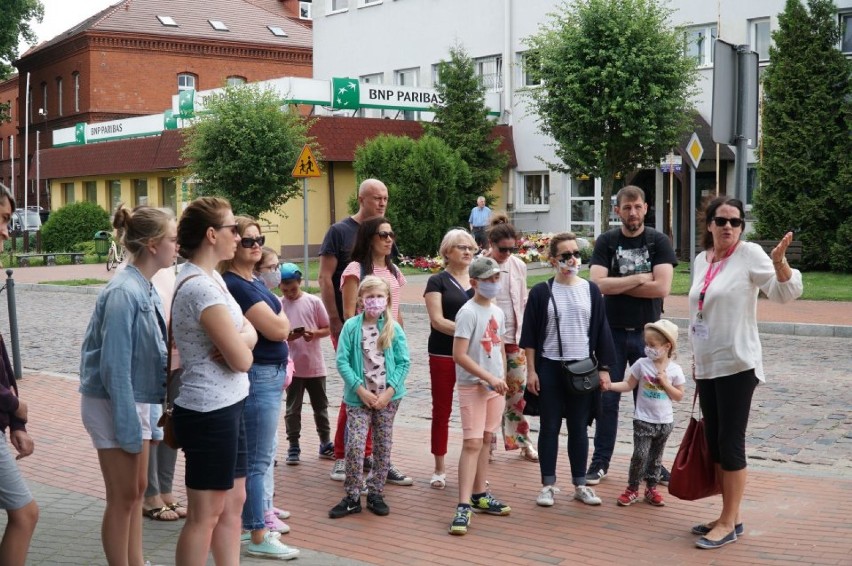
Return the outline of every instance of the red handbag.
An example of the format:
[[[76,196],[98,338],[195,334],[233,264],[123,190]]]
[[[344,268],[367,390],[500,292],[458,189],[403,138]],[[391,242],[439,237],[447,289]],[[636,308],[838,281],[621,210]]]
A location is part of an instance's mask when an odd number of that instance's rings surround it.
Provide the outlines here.
[[[671,477],[668,489],[670,494],[680,499],[693,501],[722,493],[721,486],[716,474],[716,466],[711,457],[704,432],[704,421],[702,417],[699,421],[694,417],[695,403],[698,398],[696,389],[690,421],[684,434],[671,471]]]

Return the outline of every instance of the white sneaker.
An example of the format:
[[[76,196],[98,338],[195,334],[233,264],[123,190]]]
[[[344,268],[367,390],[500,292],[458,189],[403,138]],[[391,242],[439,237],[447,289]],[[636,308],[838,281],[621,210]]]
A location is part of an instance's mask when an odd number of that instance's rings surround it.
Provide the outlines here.
[[[345,460],[341,459],[342,460],[335,460],[332,470],[330,474],[331,479],[335,481],[345,481]]]
[[[588,505],[599,505],[603,502],[595,493],[592,488],[583,485],[575,487],[574,498]]]
[[[273,532],[267,532],[262,543],[259,544],[249,543],[247,550],[247,554],[253,556],[286,560],[294,559],[300,554],[299,550],[288,546],[280,542],[280,536],[274,536]]]
[[[547,485],[542,488],[536,500],[536,504],[540,506],[549,507],[554,505],[554,498],[555,494],[561,491],[553,485]]]

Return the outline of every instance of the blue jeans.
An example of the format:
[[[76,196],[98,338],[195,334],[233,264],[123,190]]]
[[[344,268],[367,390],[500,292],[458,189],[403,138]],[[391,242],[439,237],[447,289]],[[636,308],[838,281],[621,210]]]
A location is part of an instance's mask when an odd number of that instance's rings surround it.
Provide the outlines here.
[[[601,405],[596,420],[596,427],[594,441],[594,453],[592,457],[592,467],[596,469],[601,467],[607,471],[613,454],[617,434],[620,393],[609,391],[601,393]],[[618,328],[611,328],[615,354],[615,361],[610,367],[610,379],[614,383],[623,381],[627,365],[635,363],[639,358],[644,357],[644,328],[640,327],[633,330]]]
[[[286,372],[286,364],[265,365],[254,364],[248,372],[250,387],[243,415],[246,430],[247,454],[246,501],[243,508],[242,518],[243,528],[247,530],[265,529],[264,516],[264,478],[274,458],[274,444],[280,412]]]
[[[536,368],[540,383],[539,401],[540,409],[540,431],[538,441],[539,461],[543,485],[554,485],[556,481],[556,466],[559,438],[563,415],[568,429],[568,453],[573,485],[585,485],[586,466],[588,455],[588,440],[587,425],[594,398],[593,394],[579,395],[571,394],[563,377],[560,362],[541,358],[537,361]]]

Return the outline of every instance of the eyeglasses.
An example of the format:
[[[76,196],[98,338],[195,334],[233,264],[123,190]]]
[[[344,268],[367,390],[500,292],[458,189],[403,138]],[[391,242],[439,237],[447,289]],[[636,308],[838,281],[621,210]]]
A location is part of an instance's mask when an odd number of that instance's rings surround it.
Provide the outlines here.
[[[724,227],[729,222],[732,228],[739,228],[744,224],[744,220],[740,218],[713,217],[713,221],[717,227]]]
[[[379,236],[381,239],[386,240],[394,240],[395,238],[395,233],[392,231],[378,231],[375,235]]]
[[[496,249],[500,252],[505,254],[510,253],[515,253],[519,250],[518,249],[517,247],[497,247]]]
[[[241,238],[240,243],[241,247],[250,249],[256,244],[261,248],[265,243],[265,236],[261,235],[260,237],[254,238],[245,237]]]
[[[469,252],[474,253],[479,249],[475,246],[466,245],[462,244],[459,244],[454,246],[457,249],[463,252]]]
[[[572,252],[566,252],[558,255],[563,261],[567,261],[571,259],[572,257],[576,259],[581,259],[581,252],[579,251],[574,251]]]
[[[226,228],[230,229],[230,230],[233,235],[238,235],[237,224],[230,224],[228,225],[224,225],[214,226],[215,230],[220,230]]]

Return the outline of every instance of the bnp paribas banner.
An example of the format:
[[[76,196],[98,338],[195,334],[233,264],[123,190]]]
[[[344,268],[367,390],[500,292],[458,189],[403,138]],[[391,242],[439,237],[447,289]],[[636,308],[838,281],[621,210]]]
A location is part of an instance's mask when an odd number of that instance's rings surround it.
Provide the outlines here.
[[[414,110],[427,111],[442,103],[442,99],[434,89],[361,82],[357,79],[349,78],[332,78],[332,108],[338,110],[353,110],[361,108],[369,108],[399,110]]]

